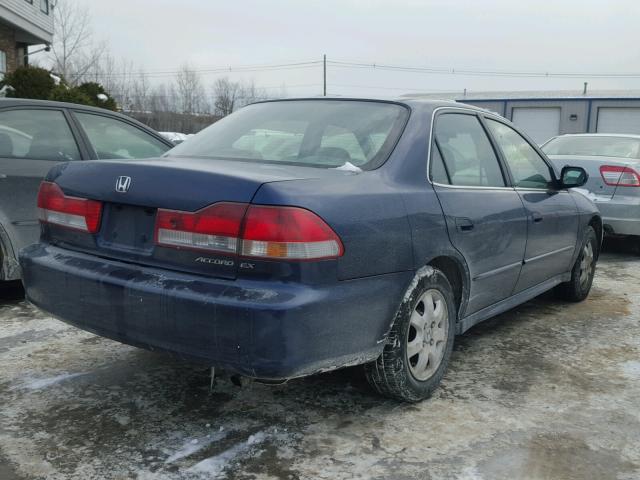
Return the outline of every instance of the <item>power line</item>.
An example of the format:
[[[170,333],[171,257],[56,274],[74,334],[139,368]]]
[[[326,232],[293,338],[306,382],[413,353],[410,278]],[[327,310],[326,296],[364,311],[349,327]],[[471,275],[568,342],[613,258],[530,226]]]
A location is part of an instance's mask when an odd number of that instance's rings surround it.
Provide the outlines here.
[[[328,64],[338,68],[369,69],[429,74],[448,75],[483,76],[525,78],[627,78],[631,79],[640,78],[640,73],[609,73],[579,72],[521,71],[485,70],[463,69],[437,67],[426,67],[402,65],[394,65],[375,63],[355,62],[331,60],[327,60]]]
[[[322,63],[322,59],[317,61],[297,62],[293,63],[273,64],[251,65],[223,66],[203,68],[187,68],[189,72],[205,75],[208,74],[234,73],[269,71],[301,69],[314,67]],[[184,71],[184,69],[179,69],[175,70],[142,71],[130,72],[93,72],[81,74],[74,74],[71,76],[76,76],[91,77],[95,76],[100,77],[140,77],[157,78],[174,76]]]
[[[323,66],[323,77],[326,73],[326,66],[345,69],[367,69],[439,75],[450,75],[496,77],[521,78],[596,78],[635,79],[640,78],[640,73],[636,72],[570,72],[536,71],[486,70],[449,67],[433,67],[391,64],[372,62],[337,60],[323,59],[321,60],[311,60],[295,62],[221,66],[214,66],[188,69],[191,72],[203,75],[245,73],[315,68],[321,65]],[[116,72],[93,72],[82,74],[76,74],[73,76],[93,77],[137,77],[158,78],[171,77],[181,73],[185,69],[161,69],[157,70],[128,72],[124,71]]]

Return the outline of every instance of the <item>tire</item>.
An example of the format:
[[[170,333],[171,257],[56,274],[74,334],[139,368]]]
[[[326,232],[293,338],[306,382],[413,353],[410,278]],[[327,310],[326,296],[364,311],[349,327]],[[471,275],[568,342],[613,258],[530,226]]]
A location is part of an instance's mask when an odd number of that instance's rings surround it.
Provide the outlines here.
[[[377,392],[384,396],[408,402],[417,402],[429,397],[438,386],[447,368],[453,347],[457,315],[452,287],[442,271],[425,266],[417,282],[413,281],[397,313],[383,352],[377,360],[365,365],[365,373],[368,381]],[[423,325],[422,336],[418,325]]]
[[[580,252],[572,269],[570,281],[560,284],[556,289],[558,297],[564,300],[574,302],[580,302],[587,298],[592,285],[595,272],[599,248],[596,234],[593,228],[589,226],[584,233],[580,249]]]

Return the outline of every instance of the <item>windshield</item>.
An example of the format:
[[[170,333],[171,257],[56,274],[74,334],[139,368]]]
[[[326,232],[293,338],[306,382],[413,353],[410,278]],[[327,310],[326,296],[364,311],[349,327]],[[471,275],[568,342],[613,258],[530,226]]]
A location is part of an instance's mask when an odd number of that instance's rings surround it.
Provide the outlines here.
[[[640,158],[640,140],[630,138],[606,136],[564,136],[553,139],[541,148],[548,155],[576,155],[599,156],[617,157],[626,158]]]
[[[258,103],[248,106],[217,122],[187,141],[168,152],[168,156],[185,156],[300,165],[333,168],[352,165],[364,169],[377,168],[386,160],[400,135],[408,114],[408,109],[398,104],[364,101],[318,100]]]

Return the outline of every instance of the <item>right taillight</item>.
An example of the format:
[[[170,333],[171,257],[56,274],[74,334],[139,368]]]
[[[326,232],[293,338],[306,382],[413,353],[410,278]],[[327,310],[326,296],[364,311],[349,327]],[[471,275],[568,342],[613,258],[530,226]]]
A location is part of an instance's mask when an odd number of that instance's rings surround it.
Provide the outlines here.
[[[336,233],[316,214],[306,209],[294,207],[251,205],[242,203],[220,202],[196,212],[187,212],[159,209],[156,220],[155,238],[158,245],[167,247],[193,249],[259,258],[290,260],[313,260],[335,258],[343,255],[343,245]]]
[[[624,166],[617,166],[605,165],[600,167],[600,172],[603,179],[606,184],[611,186],[628,187],[640,187],[640,174],[630,167]]]
[[[242,240],[241,256],[277,259],[304,260],[334,258],[343,255],[343,246],[337,234],[316,214],[306,209],[290,207],[252,205],[248,208],[245,218]]]

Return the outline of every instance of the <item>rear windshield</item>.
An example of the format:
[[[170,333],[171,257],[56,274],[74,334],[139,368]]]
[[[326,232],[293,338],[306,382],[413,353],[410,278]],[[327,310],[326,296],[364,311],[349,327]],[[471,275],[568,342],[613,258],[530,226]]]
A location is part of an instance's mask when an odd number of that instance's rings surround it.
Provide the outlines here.
[[[601,136],[603,137],[591,136],[564,136],[553,139],[542,147],[543,151],[548,155],[575,155],[598,156],[629,158],[640,158],[640,141],[632,138]]]
[[[300,165],[330,168],[355,166],[365,170],[379,167],[390,154],[406,122],[408,109],[398,104],[360,101],[325,100],[268,102],[250,105],[217,122],[203,131],[168,152],[167,156],[183,156]]]

